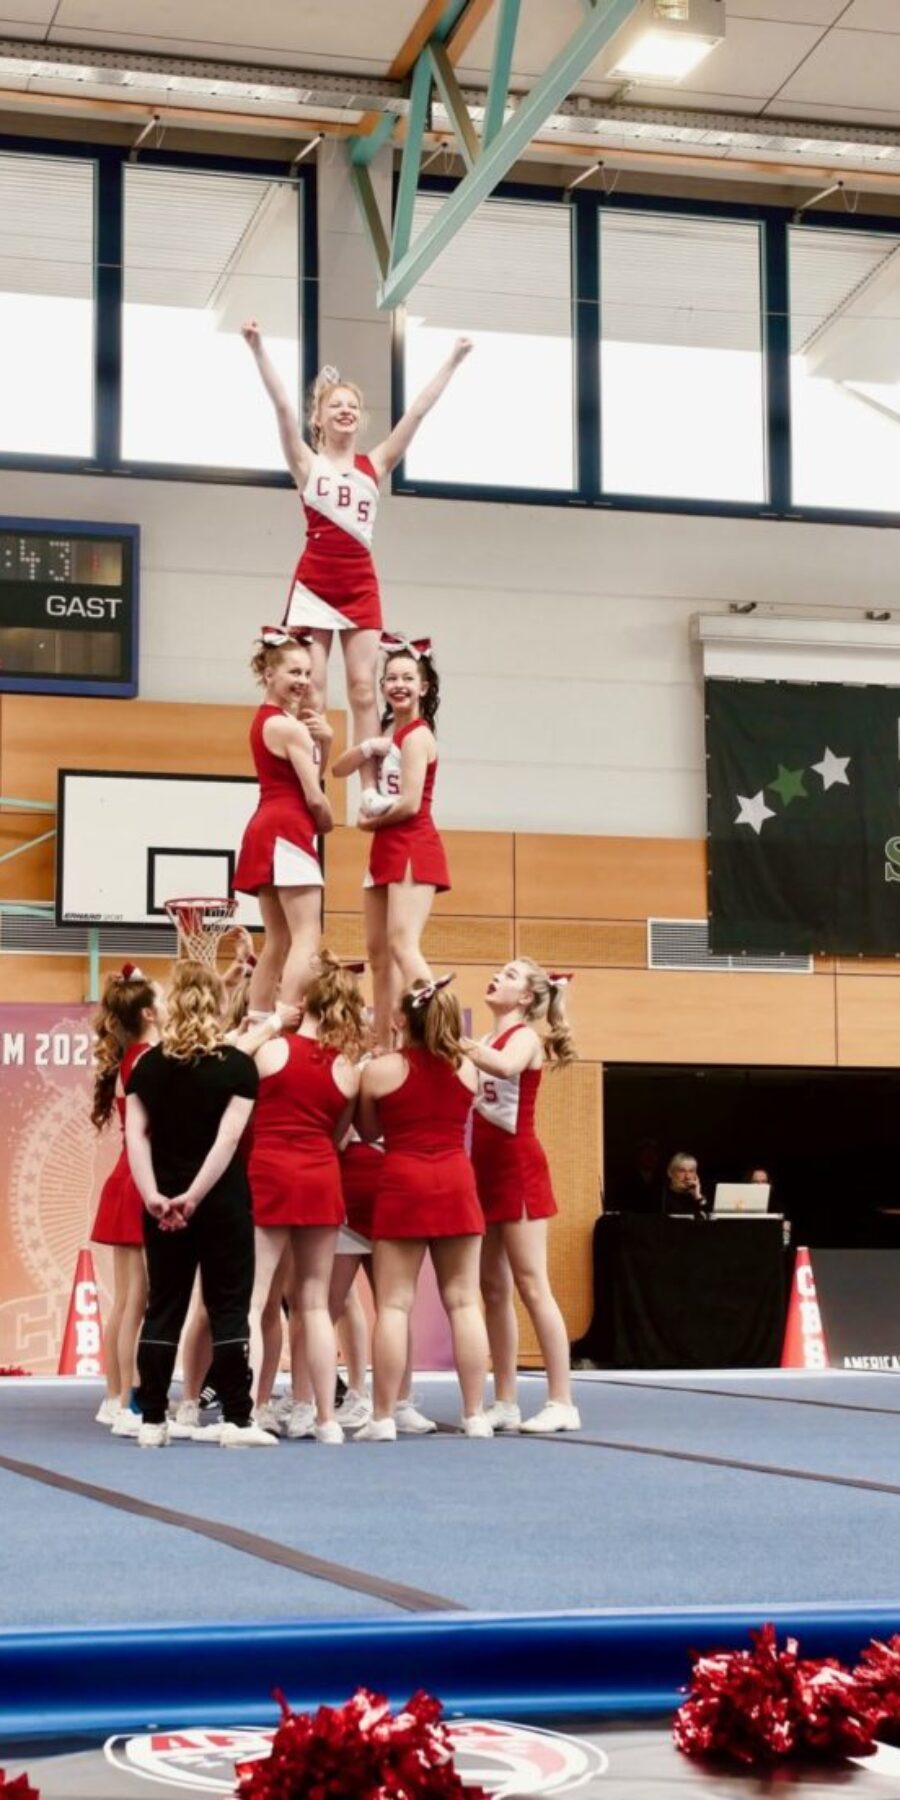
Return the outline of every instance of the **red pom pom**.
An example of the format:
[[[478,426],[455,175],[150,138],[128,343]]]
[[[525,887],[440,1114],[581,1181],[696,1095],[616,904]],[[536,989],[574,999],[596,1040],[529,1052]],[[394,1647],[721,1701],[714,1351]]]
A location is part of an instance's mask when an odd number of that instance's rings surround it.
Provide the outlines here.
[[[243,1800],[432,1800],[489,1800],[483,1789],[464,1787],[454,1768],[451,1737],[441,1722],[441,1703],[423,1692],[416,1693],[399,1713],[393,1715],[386,1699],[360,1688],[342,1708],[321,1707],[315,1715],[293,1713],[281,1694],[276,1694],[283,1715],[268,1758],[236,1765],[237,1793]]]
[[[8,1779],[4,1770],[0,1768],[0,1792],[5,1800],[40,1800],[39,1791],[30,1785],[27,1775],[23,1773],[12,1779]]]
[[[900,1635],[894,1635],[886,1642],[875,1639],[862,1651],[860,1661],[854,1670],[854,1674],[867,1696],[876,1714],[878,1725],[900,1723]]]
[[[796,1640],[789,1638],[779,1651],[774,1625],[768,1624],[751,1633],[753,1650],[714,1653],[695,1657],[690,1694],[677,1713],[673,1729],[676,1746],[689,1755],[727,1758],[749,1765],[799,1754],[811,1754],[833,1759],[869,1753],[874,1747],[875,1715],[864,1688],[851,1672],[832,1659],[800,1660]]]

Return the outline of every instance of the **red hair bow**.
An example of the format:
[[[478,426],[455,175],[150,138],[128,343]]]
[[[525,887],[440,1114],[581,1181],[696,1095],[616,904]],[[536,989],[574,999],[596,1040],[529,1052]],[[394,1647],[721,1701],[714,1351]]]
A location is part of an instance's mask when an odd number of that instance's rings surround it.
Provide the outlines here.
[[[419,1010],[429,1002],[438,991],[446,987],[455,980],[455,971],[443,976],[435,978],[430,982],[417,989],[413,995],[411,1003],[413,1010]]]
[[[555,988],[567,986],[574,980],[574,972],[564,972],[548,971],[547,976],[549,983]]]
[[[383,632],[380,642],[381,651],[389,654],[400,652],[409,654],[417,660],[423,656],[430,656],[432,645],[430,637],[411,640],[401,633],[395,633]]]
[[[361,959],[359,960],[345,960],[341,962],[341,967],[344,972],[357,976],[363,975],[366,968],[366,961]]]
[[[120,977],[123,981],[135,981],[146,980],[144,973],[138,966],[130,962],[127,962],[121,966]]]
[[[307,630],[282,626],[263,625],[260,630],[260,639],[265,647],[278,647],[290,644],[306,646],[312,643],[313,639],[312,633]]]

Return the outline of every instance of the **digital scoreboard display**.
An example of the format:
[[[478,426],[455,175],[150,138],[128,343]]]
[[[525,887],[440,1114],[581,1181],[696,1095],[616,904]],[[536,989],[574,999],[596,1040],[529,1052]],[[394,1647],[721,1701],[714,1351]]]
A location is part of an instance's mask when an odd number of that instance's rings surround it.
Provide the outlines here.
[[[0,692],[64,693],[131,697],[137,693],[139,534],[138,526],[0,518]]]

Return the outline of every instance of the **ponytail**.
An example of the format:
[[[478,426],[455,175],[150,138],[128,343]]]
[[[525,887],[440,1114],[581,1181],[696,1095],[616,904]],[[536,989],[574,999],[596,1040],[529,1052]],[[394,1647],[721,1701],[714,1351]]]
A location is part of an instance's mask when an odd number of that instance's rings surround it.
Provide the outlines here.
[[[306,990],[303,1002],[304,1014],[317,1021],[317,1041],[354,1062],[359,1060],[369,1036],[365,1007],[356,976],[358,965],[345,965],[326,948],[321,948],[318,958],[318,971]]]
[[[552,975],[532,959],[523,956],[517,960],[524,970],[530,998],[525,1010],[525,1018],[530,1024],[546,1019],[548,1029],[542,1039],[545,1060],[551,1067],[562,1067],[577,1060],[577,1051],[567,1015],[566,994],[569,978]]]
[[[405,1022],[407,1042],[413,1047],[425,1049],[428,1053],[447,1062],[456,1070],[461,1066],[464,1056],[462,1045],[462,1014],[457,997],[448,991],[447,983],[453,978],[447,976],[441,984],[419,980],[401,996],[400,1009]]]
[[[98,1131],[105,1128],[113,1113],[117,1080],[126,1049],[141,1038],[143,1026],[142,1014],[156,1005],[153,984],[134,965],[126,964],[121,971],[111,975],[106,980],[99,1010],[93,1021],[94,1081],[90,1120]]]

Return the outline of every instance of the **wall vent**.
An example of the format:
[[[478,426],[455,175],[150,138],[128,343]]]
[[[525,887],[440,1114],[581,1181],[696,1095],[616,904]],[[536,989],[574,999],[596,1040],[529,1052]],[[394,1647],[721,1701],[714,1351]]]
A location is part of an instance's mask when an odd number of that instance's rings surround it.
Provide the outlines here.
[[[58,927],[52,914],[31,915],[0,912],[0,953],[69,956],[87,956],[89,944],[89,928],[85,926]],[[176,933],[167,925],[159,928],[103,927],[99,929],[99,946],[101,955],[107,957],[139,957],[173,959],[176,952]]]
[[[812,956],[782,955],[774,956],[713,954],[709,949],[707,920],[650,918],[647,923],[648,934],[647,951],[648,965],[651,969],[767,973],[805,975],[813,973]]]

